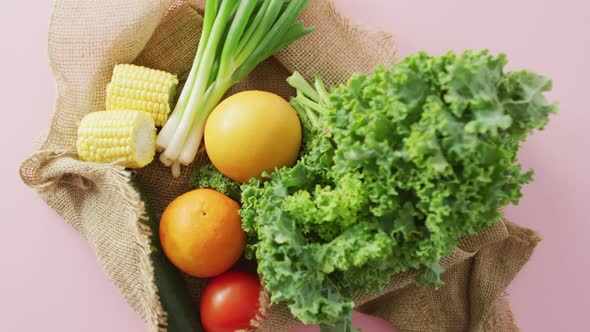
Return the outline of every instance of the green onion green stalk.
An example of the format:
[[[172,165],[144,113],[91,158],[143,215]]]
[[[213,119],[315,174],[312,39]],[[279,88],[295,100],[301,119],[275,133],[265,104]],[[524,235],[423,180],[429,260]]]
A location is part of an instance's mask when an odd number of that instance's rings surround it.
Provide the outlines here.
[[[298,39],[311,32],[314,28],[307,28],[297,19],[308,4],[310,0],[207,0],[201,39],[189,76],[175,108],[168,121],[159,133],[157,141],[161,162],[167,166],[172,166],[173,176],[180,176],[180,165],[190,165],[195,158],[202,140],[205,124],[209,115],[230,87],[246,77],[257,65]]]

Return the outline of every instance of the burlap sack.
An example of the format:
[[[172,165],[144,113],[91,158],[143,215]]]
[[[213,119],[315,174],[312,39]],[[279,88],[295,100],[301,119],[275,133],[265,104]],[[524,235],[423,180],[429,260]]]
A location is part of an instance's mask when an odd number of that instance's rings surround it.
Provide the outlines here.
[[[130,183],[130,173],[121,167],[79,162],[75,152],[76,129],[79,121],[86,113],[104,110],[105,89],[115,64],[131,62],[176,73],[185,78],[195,53],[200,32],[202,0],[191,3],[169,0],[56,0],[48,36],[50,64],[57,82],[58,96],[55,112],[48,135],[38,152],[23,163],[21,173],[24,182],[37,190],[43,199],[83,236],[94,250],[101,266],[131,306],[145,321],[149,331],[166,330],[167,316],[160,301],[154,279],[154,269],[149,257],[150,250],[149,231],[144,224],[145,208],[138,194]],[[507,286],[528,259],[539,238],[533,231],[521,228],[506,221],[499,221],[494,228],[481,231],[477,236],[464,239],[454,253],[442,261],[447,270],[444,276],[445,286],[438,290],[415,286],[416,271],[395,275],[382,294],[362,294],[357,297],[358,310],[387,319],[403,331],[512,331],[517,329],[503,293]],[[338,15],[328,0],[313,0],[302,18],[308,26],[315,25],[317,30],[266,62],[229,93],[245,89],[265,89],[289,98],[293,92],[284,81],[291,71],[298,70],[308,78],[320,72],[328,85],[343,82],[354,72],[370,72],[378,63],[392,64],[395,52],[391,38],[388,34],[363,32]],[[186,177],[192,170],[184,169],[180,179],[172,179],[168,170],[156,162],[137,173],[149,201],[158,216],[171,200],[186,190]],[[289,313],[285,305],[280,304],[272,307],[260,331],[285,331],[298,323]],[[203,281],[186,277],[196,302]]]

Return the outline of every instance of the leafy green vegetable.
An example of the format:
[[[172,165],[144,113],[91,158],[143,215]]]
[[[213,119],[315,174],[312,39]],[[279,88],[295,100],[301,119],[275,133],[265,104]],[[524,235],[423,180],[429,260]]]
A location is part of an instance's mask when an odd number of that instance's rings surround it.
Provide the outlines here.
[[[459,238],[491,225],[500,218],[500,208],[521,198],[521,186],[532,179],[532,171],[525,172],[515,163],[520,143],[536,128],[543,128],[557,105],[548,103],[542,94],[552,88],[550,79],[526,71],[503,72],[506,60],[503,55],[495,57],[484,51],[468,51],[461,55],[449,54],[430,57],[423,53],[410,56],[390,69],[381,66],[371,75],[354,75],[348,83],[325,93],[320,80],[312,87],[297,73],[288,80],[299,92],[292,102],[305,126],[304,151],[300,160],[294,167],[280,169],[269,175],[270,181],[253,180],[242,187],[242,207],[243,227],[250,234],[249,255],[257,257],[259,273],[274,302],[286,301],[292,313],[304,322],[321,324],[324,330],[352,331],[350,320],[354,304],[353,297],[358,291],[379,291],[393,274],[410,269],[425,269],[418,282],[440,285],[441,257],[451,253]]]
[[[194,189],[206,188],[213,189],[226,195],[236,201],[240,201],[241,192],[240,187],[241,183],[228,178],[219,172],[211,163],[203,165],[196,169],[190,176],[188,182],[189,188]]]
[[[180,174],[180,164],[187,165],[193,162],[201,143],[204,127],[209,114],[219,102],[226,91],[232,86],[244,78],[259,64],[274,54],[312,31],[296,20],[311,0],[207,0],[205,9],[202,35],[191,71],[174,110],[169,119],[158,135],[157,144],[163,150],[159,159],[167,166],[172,166],[172,172],[177,178]]]

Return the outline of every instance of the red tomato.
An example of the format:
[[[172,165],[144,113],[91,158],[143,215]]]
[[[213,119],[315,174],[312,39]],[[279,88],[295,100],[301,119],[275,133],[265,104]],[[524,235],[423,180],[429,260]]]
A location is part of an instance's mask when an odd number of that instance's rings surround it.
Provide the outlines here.
[[[244,330],[251,329],[257,318],[260,318],[265,310],[266,302],[261,306],[260,299],[264,299],[264,295],[260,281],[257,276],[247,272],[236,270],[231,270],[211,280],[206,287],[202,295],[200,302],[200,309],[202,325],[207,332],[233,332],[237,330]]]

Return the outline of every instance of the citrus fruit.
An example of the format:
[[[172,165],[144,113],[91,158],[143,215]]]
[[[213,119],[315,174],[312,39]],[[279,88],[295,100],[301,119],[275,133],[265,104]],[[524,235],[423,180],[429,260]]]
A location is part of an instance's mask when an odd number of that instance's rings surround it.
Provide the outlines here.
[[[228,270],[239,258],[242,254],[245,246],[246,236],[241,227],[241,219],[238,213],[239,207],[238,203],[221,193],[210,189],[197,189],[184,194],[175,199],[167,206],[161,218],[159,235],[165,254],[174,265],[184,272],[192,276],[202,278],[216,276]]]
[[[218,105],[211,113],[206,123],[204,134],[205,145],[208,156],[215,167],[224,175],[239,182],[247,182],[252,178],[261,178],[263,172],[271,172],[284,166],[291,166],[296,162],[300,148],[302,135],[301,124],[296,112],[286,100],[273,93],[261,91],[244,91],[231,96]]]

